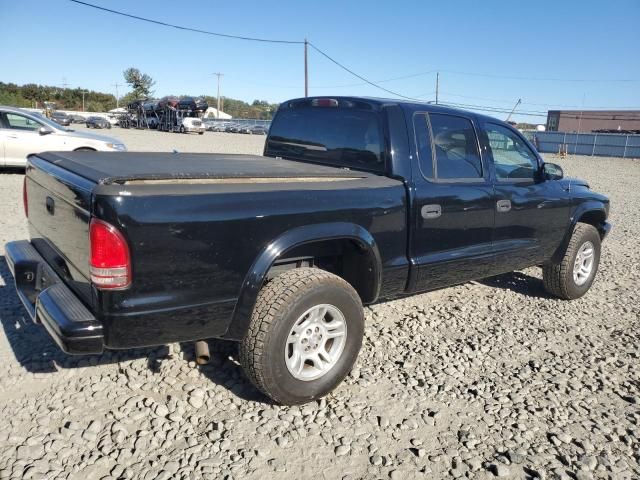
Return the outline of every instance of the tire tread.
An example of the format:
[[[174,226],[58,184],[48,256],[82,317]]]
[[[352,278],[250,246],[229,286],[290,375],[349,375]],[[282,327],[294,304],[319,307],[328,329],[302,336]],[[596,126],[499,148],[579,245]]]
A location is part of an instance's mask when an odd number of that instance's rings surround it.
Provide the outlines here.
[[[575,227],[562,259],[558,262],[549,262],[543,266],[543,282],[545,290],[549,293],[562,299],[569,300],[575,298],[568,290],[568,281],[572,281],[573,269],[573,264],[572,260],[584,237],[590,231],[598,232],[592,225],[584,223],[577,223]]]
[[[264,286],[259,292],[251,318],[247,333],[240,344],[239,353],[239,360],[249,380],[263,393],[278,402],[285,402],[270,387],[275,381],[265,370],[265,345],[270,329],[279,317],[279,314],[305,290],[311,288],[318,283],[332,283],[341,288],[346,288],[352,295],[356,301],[360,303],[360,299],[351,285],[340,277],[329,272],[316,268],[303,267],[293,269],[280,274]]]

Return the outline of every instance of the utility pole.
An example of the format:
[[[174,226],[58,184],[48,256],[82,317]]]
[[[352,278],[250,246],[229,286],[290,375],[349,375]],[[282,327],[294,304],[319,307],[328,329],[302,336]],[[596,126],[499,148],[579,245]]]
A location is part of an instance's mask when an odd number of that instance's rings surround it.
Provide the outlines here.
[[[217,109],[216,118],[219,119],[220,111],[221,107],[220,98],[220,83],[221,77],[225,75],[222,73],[214,73],[212,74],[217,76]]]
[[[518,106],[521,102],[521,101],[520,97],[514,106],[512,110],[507,117],[505,121],[506,122],[508,122]]]
[[[69,86],[69,82],[68,84],[67,81],[66,77],[62,77],[64,78],[61,80],[63,80],[62,85],[63,89],[65,89]]]
[[[435,100],[435,104],[438,104],[439,96],[439,72],[437,72],[436,77],[436,81]]]
[[[118,88],[123,85],[121,84],[116,83],[111,85],[114,86],[116,90],[116,108],[119,108],[119,97]]]
[[[82,111],[85,112],[85,93],[88,93],[88,91],[83,89],[82,91],[81,89],[82,99]]]
[[[308,42],[306,38],[305,37],[304,44],[304,80],[305,78],[304,91],[305,97],[308,97]]]

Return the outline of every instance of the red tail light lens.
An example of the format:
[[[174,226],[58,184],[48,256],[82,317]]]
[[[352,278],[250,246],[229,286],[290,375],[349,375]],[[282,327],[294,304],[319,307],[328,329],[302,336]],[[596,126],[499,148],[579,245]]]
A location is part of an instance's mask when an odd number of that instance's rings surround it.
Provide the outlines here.
[[[339,103],[337,99],[323,98],[318,98],[320,99],[316,99],[312,100],[312,106],[319,107],[338,107]]]
[[[23,204],[25,215],[28,219],[28,203],[27,182],[27,178],[26,173],[23,182]]]
[[[130,254],[127,242],[121,233],[113,226],[103,221],[93,218],[90,223],[90,267],[91,281],[98,289],[122,289],[128,287],[131,282],[131,273]]]

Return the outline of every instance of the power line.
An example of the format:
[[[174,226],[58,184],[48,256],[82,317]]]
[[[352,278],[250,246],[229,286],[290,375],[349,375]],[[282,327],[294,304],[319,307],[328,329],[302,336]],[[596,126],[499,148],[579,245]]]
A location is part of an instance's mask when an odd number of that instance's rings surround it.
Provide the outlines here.
[[[413,101],[417,100],[417,99],[400,94],[391,90],[385,88],[375,83],[356,73],[331,57],[327,54],[314,45],[313,43],[309,42],[309,46],[333,63],[344,70],[368,84],[372,86],[388,93],[395,96]]]
[[[471,104],[466,104],[450,102],[439,102],[440,105],[448,106],[454,108],[460,108],[485,112],[494,113],[508,113],[511,111],[505,108]],[[608,116],[616,116],[615,120],[639,120],[640,116],[635,116],[635,114],[630,112],[628,116],[617,114],[601,115],[585,109],[582,113],[582,119],[597,120],[609,119]],[[540,117],[546,117],[549,112],[531,111],[518,111],[517,115]],[[576,114],[581,112],[577,111],[573,114],[561,113],[561,117],[568,118],[577,118]]]
[[[640,108],[636,106],[616,107],[596,106],[569,105],[567,104],[554,104],[538,103],[523,101],[522,105],[549,107],[574,108],[582,109],[590,109],[594,110],[601,109],[607,110],[624,109],[636,109]],[[488,98],[484,97],[465,95],[448,92],[443,92],[444,95],[449,96],[487,101],[499,103],[511,104],[512,100]],[[416,96],[420,98],[431,94],[425,94]]]
[[[640,82],[640,79],[576,79],[560,78],[538,77],[516,76],[509,76],[472,72],[466,72],[446,70],[440,70],[443,72],[456,75],[480,76],[482,77],[506,79],[514,80],[543,81],[568,82],[600,82],[604,83],[623,82]]]
[[[376,82],[371,81],[355,72],[333,58],[313,44],[305,39],[304,41],[260,38],[220,33],[173,24],[131,14],[111,9],[79,0],[68,0],[74,3],[117,15],[141,21],[171,28],[214,36],[249,41],[282,44],[302,44],[311,46],[317,52],[339,67],[363,81],[365,83],[337,86],[315,87],[319,88],[338,88],[365,85],[369,85],[386,92],[394,96],[414,101],[419,98],[406,96],[392,90],[382,87],[378,83],[403,79],[434,73],[434,71],[423,72],[389,79]],[[640,82],[638,79],[571,79],[498,75],[473,72],[466,72],[446,70],[440,71],[456,75],[465,75],[516,80],[569,82]],[[536,113],[542,114],[544,112],[531,112],[531,114]],[[488,108],[483,106],[475,106],[479,108]],[[543,104],[528,104],[543,106]]]
[[[146,22],[176,29],[215,36],[251,41],[286,44],[302,44],[310,46],[319,53],[341,68],[368,84],[395,96],[411,100],[415,100],[414,98],[408,97],[380,86],[375,83],[356,73],[334,59],[310,42],[305,41],[281,40],[260,38],[226,34],[187,27],[142,17],[103,7],[79,0],[68,0],[74,3],[118,15]]]
[[[276,39],[269,39],[236,35],[227,34],[203,30],[169,23],[138,16],[107,8],[78,0],[68,0],[74,3],[82,5],[99,10],[126,17],[150,23],[192,32],[204,34],[221,37],[243,40],[269,43],[292,44],[303,44],[303,41],[286,40]]]

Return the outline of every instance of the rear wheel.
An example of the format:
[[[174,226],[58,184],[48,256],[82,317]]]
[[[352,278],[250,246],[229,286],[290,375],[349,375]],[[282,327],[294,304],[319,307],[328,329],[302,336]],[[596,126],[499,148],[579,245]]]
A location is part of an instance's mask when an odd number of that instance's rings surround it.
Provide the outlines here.
[[[283,273],[269,283],[260,291],[247,333],[240,346],[240,361],[247,375],[254,385],[264,393],[281,404],[301,404],[326,395],[339,385],[352,368],[361,347],[364,329],[363,309],[359,296],[352,286],[341,278],[328,272],[312,268],[298,268]]]
[[[94,152],[97,150],[87,147],[82,147],[77,149],[74,151],[81,152]]]
[[[179,132],[181,133],[185,133],[185,129],[183,125],[182,124],[179,128]]]
[[[601,243],[600,236],[596,228],[591,225],[579,222],[574,229],[572,236],[561,260],[557,262],[548,263],[543,266],[543,277],[545,289],[550,293],[560,298],[567,299],[576,299],[584,295],[590,288],[594,280],[599,264],[601,249]]]

